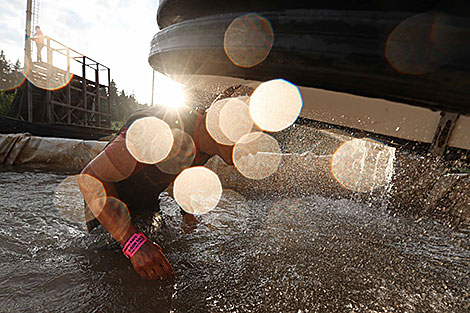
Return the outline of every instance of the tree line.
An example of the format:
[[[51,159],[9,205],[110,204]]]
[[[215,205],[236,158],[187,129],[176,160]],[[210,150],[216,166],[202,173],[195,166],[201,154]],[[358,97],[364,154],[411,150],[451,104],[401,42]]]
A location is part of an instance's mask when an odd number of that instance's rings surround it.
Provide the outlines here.
[[[3,50],[1,50],[0,55],[0,116],[7,115],[17,91],[17,89],[24,81],[24,76],[22,72],[20,60],[18,60],[14,63],[10,62],[6,57]],[[119,90],[114,80],[113,79],[110,83],[109,93],[111,102],[111,120],[114,122],[123,122],[127,120],[131,113],[139,109],[147,107],[147,105],[139,103],[136,99],[134,93],[128,93],[124,90]]]
[[[134,93],[128,94],[123,90],[119,91],[115,82],[111,79],[110,88],[111,110],[111,120],[125,122],[133,112],[139,109],[145,108],[148,106],[145,104],[140,104],[136,99]]]
[[[21,65],[18,59],[15,64],[14,64],[7,60],[3,50],[1,50],[0,55],[0,115],[6,115],[15,96],[16,92],[16,87],[20,84],[23,79],[23,75],[21,72]]]

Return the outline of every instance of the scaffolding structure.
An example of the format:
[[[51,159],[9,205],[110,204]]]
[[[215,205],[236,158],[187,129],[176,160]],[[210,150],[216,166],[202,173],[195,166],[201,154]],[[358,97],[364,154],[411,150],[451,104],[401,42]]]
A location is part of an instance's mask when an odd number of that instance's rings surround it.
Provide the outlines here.
[[[26,64],[25,69],[26,80],[14,101],[9,116],[23,121],[56,124],[69,124],[92,127],[105,128],[111,128],[110,83],[111,82],[110,69],[106,66],[74,50],[45,35],[44,40],[47,57],[46,62],[38,61]],[[81,75],[73,74],[71,70],[74,65]],[[61,66],[56,65],[61,60]],[[62,57],[59,61],[58,56]]]

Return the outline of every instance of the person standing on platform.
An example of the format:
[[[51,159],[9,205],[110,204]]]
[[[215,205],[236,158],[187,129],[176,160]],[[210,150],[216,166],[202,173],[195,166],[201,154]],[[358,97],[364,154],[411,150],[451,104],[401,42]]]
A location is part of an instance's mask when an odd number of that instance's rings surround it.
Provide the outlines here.
[[[40,26],[36,26],[35,28],[35,32],[33,38],[33,39],[36,43],[37,51],[37,62],[42,62],[41,51],[43,49],[44,45],[44,35],[40,28]]]

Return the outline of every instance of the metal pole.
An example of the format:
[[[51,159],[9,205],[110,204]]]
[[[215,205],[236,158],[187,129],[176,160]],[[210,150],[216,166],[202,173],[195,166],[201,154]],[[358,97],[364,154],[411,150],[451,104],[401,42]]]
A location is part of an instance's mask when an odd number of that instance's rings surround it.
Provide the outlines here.
[[[88,115],[86,109],[87,111],[87,90],[86,71],[86,58],[84,55],[82,58],[82,79],[83,79],[82,83],[83,103],[84,109],[85,125],[88,125],[88,121],[87,117]]]
[[[110,86],[111,78],[110,71],[109,67],[107,71],[108,73],[108,100],[107,98],[108,106],[108,122],[109,120],[108,126],[110,127],[112,126],[111,121],[111,93]]]
[[[71,87],[72,81],[70,80],[67,85],[67,101],[69,112],[67,119],[67,123],[70,124],[72,123],[72,110],[71,91]],[[67,75],[66,79],[68,80],[70,76],[70,50],[71,49],[67,48],[67,71],[66,75]]]
[[[31,33],[31,27],[32,5],[32,0],[28,0],[27,3],[26,18],[25,43],[24,70],[23,68],[24,75],[29,76],[31,72],[31,39],[30,41]],[[31,83],[28,79],[27,92],[27,99],[28,117],[28,121],[31,122],[33,121],[33,113],[32,92],[32,88]]]
[[[71,59],[70,54],[70,50],[67,46],[67,75],[66,79],[68,79],[70,75],[70,64],[71,66],[70,59]]]
[[[31,33],[31,28],[32,8],[32,0],[27,0],[26,20],[25,39],[25,48],[24,65],[25,71],[28,70],[31,63],[31,39],[30,41]]]
[[[32,84],[28,79],[27,82],[27,100],[28,116],[28,120],[29,122],[33,122],[33,102],[32,104],[33,98]]]
[[[49,38],[47,38],[47,64],[46,69],[47,67],[46,80],[46,102],[47,122],[49,123],[53,123],[54,119],[53,114],[54,110],[52,102],[52,93],[51,88],[53,88],[56,83],[57,76],[53,75],[52,62],[53,62],[52,57],[51,42]],[[54,84],[52,84],[52,81],[54,81]]]
[[[455,127],[457,121],[460,115],[457,113],[441,112],[441,117],[436,130],[431,146],[431,152],[433,156],[439,157],[444,155],[450,138]]]
[[[46,88],[49,90],[57,84],[58,83],[54,83],[54,85],[52,85],[52,80],[54,80],[55,81],[57,77],[54,77],[57,75],[53,75],[53,71],[52,67],[53,62],[53,58],[51,46],[51,42],[49,38],[46,39],[47,45],[46,44],[47,50],[47,67],[46,65],[47,71],[47,75]]]
[[[152,89],[151,102],[151,106],[155,105],[154,104],[154,87],[155,75],[155,71],[152,67]]]
[[[98,112],[97,116],[98,122],[97,120],[98,126],[99,127],[101,127],[101,106],[100,91],[99,72],[99,64],[96,64],[95,77],[95,85],[96,91],[95,89],[96,94],[95,98],[96,102],[96,111]]]

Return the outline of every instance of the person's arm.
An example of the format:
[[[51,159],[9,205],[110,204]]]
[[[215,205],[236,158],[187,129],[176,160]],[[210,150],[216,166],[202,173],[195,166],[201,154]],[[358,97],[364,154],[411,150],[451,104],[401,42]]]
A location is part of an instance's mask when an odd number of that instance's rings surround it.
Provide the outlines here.
[[[83,169],[81,179],[79,179],[79,185],[83,195],[93,214],[103,226],[120,244],[124,246],[131,236],[138,231],[131,221],[127,207],[115,199],[120,199],[112,181],[117,181],[124,178],[125,173],[129,174],[136,170],[136,162],[127,150],[125,146],[125,138],[124,135],[117,138],[101,153],[94,159]],[[167,278],[173,276],[173,269],[163,253],[159,245],[147,240],[144,244],[130,260],[136,271],[144,278],[152,279],[163,278]],[[106,198],[101,200],[103,193],[97,190],[97,181],[101,182],[105,192]],[[90,181],[95,182],[90,184]]]

